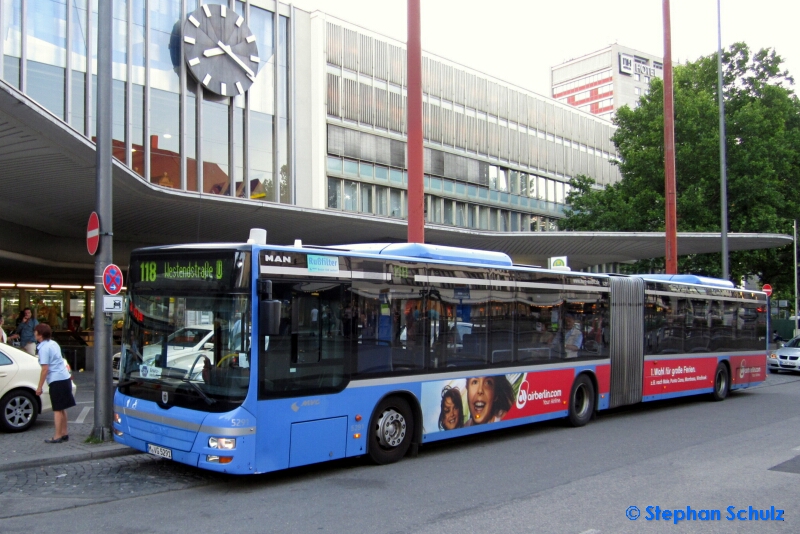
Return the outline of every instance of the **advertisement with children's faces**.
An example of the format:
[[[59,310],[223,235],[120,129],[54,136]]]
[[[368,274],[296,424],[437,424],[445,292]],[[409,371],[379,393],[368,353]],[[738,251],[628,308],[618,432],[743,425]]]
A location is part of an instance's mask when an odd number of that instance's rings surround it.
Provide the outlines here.
[[[574,377],[574,369],[564,369],[535,372],[477,376],[427,382],[422,384],[422,401],[424,432],[428,434],[495,423],[503,421],[567,410],[567,402]]]

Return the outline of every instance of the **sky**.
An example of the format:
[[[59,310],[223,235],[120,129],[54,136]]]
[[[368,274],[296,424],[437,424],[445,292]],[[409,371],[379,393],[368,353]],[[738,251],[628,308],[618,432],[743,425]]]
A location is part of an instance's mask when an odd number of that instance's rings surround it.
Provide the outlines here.
[[[422,46],[424,50],[540,94],[549,95],[550,67],[600,49],[615,42],[648,54],[663,56],[662,0],[496,0],[479,2],[472,0],[421,0]],[[796,27],[800,18],[800,3],[795,0],[721,0],[723,48],[737,41],[745,41],[753,51],[766,47],[774,48],[785,60],[784,67],[800,81],[800,44]],[[717,0],[671,0],[672,51],[673,62],[683,62],[714,53],[717,48]],[[294,5],[307,11],[321,11],[400,41],[406,42],[406,0],[293,0]]]

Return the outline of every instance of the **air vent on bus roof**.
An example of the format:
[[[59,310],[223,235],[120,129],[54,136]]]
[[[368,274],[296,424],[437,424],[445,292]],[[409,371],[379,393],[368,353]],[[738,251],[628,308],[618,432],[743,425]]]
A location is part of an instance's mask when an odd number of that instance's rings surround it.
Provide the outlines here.
[[[336,246],[336,248],[371,254],[389,255],[430,260],[465,262],[496,266],[512,266],[513,263],[508,255],[498,252],[434,245],[415,243],[401,243],[387,244],[357,244]]]

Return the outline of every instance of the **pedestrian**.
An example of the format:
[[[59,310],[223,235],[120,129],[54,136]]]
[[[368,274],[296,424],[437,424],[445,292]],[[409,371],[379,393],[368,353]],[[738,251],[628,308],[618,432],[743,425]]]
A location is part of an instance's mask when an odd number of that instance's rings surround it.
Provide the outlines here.
[[[4,320],[4,316],[3,318],[1,314],[0,317],[0,342],[7,344],[8,342],[8,338],[6,333],[4,329],[3,330]]]
[[[41,372],[36,394],[41,396],[44,383],[47,381],[52,409],[54,414],[55,431],[53,439],[44,440],[47,443],[60,443],[68,441],[67,416],[66,410],[76,405],[72,392],[72,386],[70,374],[65,361],[62,356],[60,346],[51,339],[52,331],[48,324],[40,324],[35,327],[35,336],[38,344],[39,354],[39,362],[41,366]]]
[[[36,355],[36,338],[34,334],[35,327],[39,324],[37,320],[32,317],[32,312],[31,308],[24,308],[20,315],[21,319],[14,333],[7,339],[11,340],[19,338],[20,344],[25,351],[32,355]]]

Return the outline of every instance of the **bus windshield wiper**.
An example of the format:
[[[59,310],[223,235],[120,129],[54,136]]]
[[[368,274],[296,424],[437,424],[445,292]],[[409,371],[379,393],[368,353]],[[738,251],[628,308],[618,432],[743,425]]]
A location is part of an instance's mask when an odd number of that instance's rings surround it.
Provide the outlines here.
[[[182,381],[191,385],[195,390],[204,400],[208,405],[213,405],[216,401],[207,396],[203,390],[194,382],[193,382],[188,378],[183,378]]]

